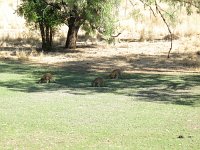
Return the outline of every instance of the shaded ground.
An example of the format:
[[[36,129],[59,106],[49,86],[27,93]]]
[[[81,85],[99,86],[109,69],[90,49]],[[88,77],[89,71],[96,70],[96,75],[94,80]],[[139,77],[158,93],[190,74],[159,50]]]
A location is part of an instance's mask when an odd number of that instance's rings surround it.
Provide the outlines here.
[[[28,59],[21,59],[19,55],[10,55],[9,51],[1,55],[0,68],[0,149],[110,149],[191,149],[198,150],[200,146],[198,142],[200,138],[199,131],[200,127],[199,123],[200,89],[200,78],[198,62],[198,56],[194,51],[190,57],[187,53],[173,54],[170,59],[166,59],[165,52],[151,54],[135,51],[136,47],[128,48],[107,47],[99,46],[95,48],[93,45],[86,48],[79,47],[77,50],[66,50],[60,49],[55,53],[42,54],[38,56],[34,56],[28,55]],[[36,83],[45,72],[50,72],[54,75],[56,83],[40,84]],[[120,67],[124,70],[123,77],[117,80],[112,80],[107,78],[110,70]],[[101,76],[105,78],[106,83],[105,87],[95,88],[91,86],[91,81],[98,76]],[[145,50],[159,43],[130,43],[138,46],[143,45]]]
[[[27,59],[33,62],[42,64],[47,65],[56,65],[60,67],[65,66],[70,66],[77,69],[96,71],[109,72],[113,69],[117,67],[121,68],[126,72],[178,72],[199,72],[200,64],[200,56],[196,54],[200,49],[199,36],[184,38],[173,41],[173,48],[169,59],[167,59],[167,55],[170,45],[170,41],[134,42],[128,42],[118,43],[115,45],[108,45],[104,43],[96,43],[99,45],[89,45],[83,42],[79,42],[77,50],[67,50],[59,46],[54,49],[54,52],[44,53],[38,52],[35,50],[39,49],[34,45],[38,45],[39,41],[35,40],[28,40],[24,41],[20,39],[7,41],[1,46],[0,51],[0,58],[5,59],[21,59],[19,60]]]
[[[200,84],[200,56],[196,54],[197,50],[193,50],[192,44],[189,52],[184,46],[184,40],[180,40],[178,41],[174,41],[174,49],[172,52],[170,59],[167,59],[167,55],[169,44],[170,43],[165,41],[149,42],[118,43],[117,45],[109,46],[105,44],[97,45],[86,45],[83,43],[79,43],[77,50],[68,50],[61,48],[57,48],[55,52],[45,53],[41,53],[35,56],[30,55],[30,50],[25,46],[24,50],[27,55],[28,61],[18,61],[20,56],[13,54],[11,41],[9,51],[2,47],[1,50],[1,55],[0,72],[3,74],[18,74],[23,76],[18,79],[13,78],[13,79],[6,81],[0,81],[0,86],[9,88],[13,90],[27,92],[55,91],[60,90],[75,94],[91,94],[94,92],[111,92],[117,94],[121,94],[138,98],[147,101],[159,101],[185,105],[197,106],[199,104],[200,96],[197,91],[200,90],[199,82]],[[55,76],[56,82],[48,85],[41,85],[35,84],[44,72],[50,72]],[[91,88],[91,81],[98,76],[103,76],[106,80],[106,87],[102,88]],[[115,68],[121,68],[123,71],[123,79],[117,80],[111,80],[107,78],[108,74]],[[200,45],[196,44],[196,48]]]
[[[91,95],[97,92],[100,93],[113,93],[117,95],[123,95],[135,98],[136,96],[138,100],[153,102],[160,102],[177,104],[182,105],[199,106],[200,102],[200,96],[198,91],[200,90],[200,75],[195,73],[191,74],[187,74],[171,75],[155,73],[124,73],[122,79],[116,80],[112,80],[107,78],[107,74],[103,72],[99,72],[93,71],[84,67],[80,69],[76,66],[75,67],[70,63],[66,66],[59,67],[43,66],[45,65],[40,66],[33,64],[25,64],[18,61],[5,61],[0,64],[0,70],[2,77],[3,75],[14,74],[8,80],[4,80],[0,81],[0,86],[5,87],[11,90],[25,92],[39,92],[49,91],[47,92],[59,91],[62,93],[68,93],[78,95]],[[36,83],[44,72],[50,72],[55,76],[56,83],[46,84],[38,84]],[[106,81],[105,87],[99,88],[95,88],[91,87],[91,81],[98,76],[103,76]],[[83,64],[83,62],[75,62],[78,63]]]

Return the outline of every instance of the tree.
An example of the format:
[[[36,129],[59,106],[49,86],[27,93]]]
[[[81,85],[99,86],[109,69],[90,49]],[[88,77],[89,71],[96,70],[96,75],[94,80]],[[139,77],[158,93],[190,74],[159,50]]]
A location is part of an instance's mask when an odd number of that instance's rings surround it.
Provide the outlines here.
[[[82,25],[82,29],[86,30],[89,32],[96,29],[102,32],[106,35],[111,35],[114,30],[114,24],[115,20],[113,8],[115,8],[119,2],[119,0],[62,0],[60,3],[63,8],[62,10],[62,14],[65,14],[65,19],[64,21],[69,28],[66,41],[65,47],[71,49],[75,49],[76,47],[77,35],[80,28]]]
[[[21,16],[23,15],[28,22],[32,22],[39,25],[43,44],[43,48],[51,46],[52,36],[51,38],[53,28],[60,24],[65,23],[69,28],[66,41],[65,47],[71,49],[76,49],[76,44],[78,32],[81,26],[86,30],[90,32],[95,29],[100,30],[106,35],[111,35],[114,29],[114,13],[113,8],[118,4],[120,0],[53,0],[23,0],[21,5],[19,6],[18,11]]]
[[[42,42],[42,49],[46,51],[50,50],[52,49],[53,35],[55,30],[57,26],[58,25],[62,23],[61,14],[60,15],[58,10],[53,7],[49,7],[45,1],[37,0],[22,0],[22,2],[20,6],[18,6],[17,12],[20,16],[24,16],[28,24],[29,25],[33,25],[40,29],[41,36]]]
[[[88,30],[99,29],[105,34],[110,35],[112,34],[114,25],[114,19],[113,21],[114,15],[113,7],[119,4],[119,0],[62,0],[62,3],[65,4],[65,12],[67,16],[65,21],[69,28],[65,47],[68,48],[76,48],[76,46],[77,34],[81,26]],[[186,6],[186,10],[190,10],[191,6],[192,6],[196,7],[200,12],[200,1],[198,0],[140,0],[144,5],[149,6],[155,6],[157,11],[160,15],[165,23],[171,36],[171,47],[168,54],[168,58],[172,47],[172,34],[169,26],[162,12],[163,12],[162,8],[158,5],[159,3],[157,2],[165,2],[170,3],[170,5],[175,7],[178,4],[179,7]],[[167,14],[170,16],[169,17],[173,18],[171,14]],[[164,11],[165,15],[167,13]]]
[[[156,18],[156,13],[158,13],[162,19],[163,21],[166,25],[170,34],[171,42],[171,46],[169,50],[168,55],[167,57],[169,58],[170,53],[172,49],[172,43],[173,35],[171,31],[170,27],[166,18],[166,15],[171,21],[175,21],[176,19],[174,17],[174,13],[177,8],[186,8],[187,14],[190,15],[193,11],[195,9],[192,9],[193,7],[196,8],[196,12],[199,13],[200,13],[200,1],[198,0],[138,0],[143,3],[146,8],[146,5]],[[159,4],[163,2],[168,3],[170,6],[174,8],[173,11],[174,12],[168,12],[162,8],[161,8]],[[134,6],[133,1],[135,0],[129,0],[132,5],[133,6]],[[155,10],[157,11],[154,11],[153,7],[155,7]]]

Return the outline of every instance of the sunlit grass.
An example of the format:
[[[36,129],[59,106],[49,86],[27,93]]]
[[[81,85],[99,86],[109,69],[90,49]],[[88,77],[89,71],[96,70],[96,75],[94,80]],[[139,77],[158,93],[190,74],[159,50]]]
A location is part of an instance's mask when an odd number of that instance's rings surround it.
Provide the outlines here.
[[[90,81],[97,75],[101,76],[103,74],[93,73],[85,74],[68,69],[68,70],[61,68],[42,67],[35,65],[30,65],[19,62],[8,61],[0,63],[0,136],[0,149],[191,149],[198,150],[200,147],[200,115],[200,105],[199,84],[200,80],[199,75],[182,75],[176,76],[153,74],[124,74],[123,79],[117,80],[111,80],[107,79],[106,87],[100,88],[94,88],[90,87]],[[56,83],[48,84],[37,84],[36,82],[44,72],[52,72],[56,79]],[[184,138],[177,138],[181,135]]]

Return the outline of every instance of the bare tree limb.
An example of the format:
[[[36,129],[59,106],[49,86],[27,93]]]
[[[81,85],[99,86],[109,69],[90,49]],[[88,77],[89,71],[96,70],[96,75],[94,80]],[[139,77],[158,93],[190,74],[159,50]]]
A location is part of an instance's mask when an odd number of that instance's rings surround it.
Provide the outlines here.
[[[132,4],[134,3],[130,0],[129,1],[133,7],[137,5],[138,4]]]
[[[148,4],[142,0],[138,0],[141,2],[145,5],[149,7],[154,16],[155,17],[156,17],[155,13],[152,7]]]
[[[170,34],[170,38],[171,44],[170,48],[168,52],[168,56],[167,57],[169,58],[170,53],[172,49],[173,43],[173,39],[171,30],[168,24],[161,11],[161,9],[156,0],[155,1],[155,3],[156,9],[160,15],[163,21],[166,25]]]

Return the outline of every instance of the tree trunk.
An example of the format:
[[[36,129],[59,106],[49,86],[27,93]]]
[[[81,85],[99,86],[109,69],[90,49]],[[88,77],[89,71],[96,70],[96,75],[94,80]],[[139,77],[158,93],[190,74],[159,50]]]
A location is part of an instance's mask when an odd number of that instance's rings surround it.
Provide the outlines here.
[[[39,22],[40,31],[42,40],[42,49],[44,49],[46,44],[44,43],[46,43],[45,40],[45,31],[44,26],[42,22]]]
[[[52,38],[51,29],[52,27],[47,26],[49,25],[45,25],[46,29],[46,35],[45,39],[46,37],[45,45],[46,43],[45,50],[47,51],[51,51],[52,49]]]
[[[75,18],[71,18],[69,21],[69,26],[68,24],[69,29],[68,31],[66,43],[65,47],[69,49],[76,49],[76,45],[77,37],[80,26],[79,24],[78,26]]]
[[[50,42],[50,33],[49,35],[50,32],[49,31],[50,29],[48,25],[45,25],[46,29],[46,44],[49,44]]]
[[[52,48],[53,40],[53,29],[54,28],[50,27],[50,45]]]
[[[52,31],[52,27],[47,26],[49,25],[43,25],[45,24],[41,22],[39,23],[40,29],[40,30],[42,41],[42,50],[47,51],[48,51],[52,50],[52,37],[53,39],[52,35],[53,37]]]

